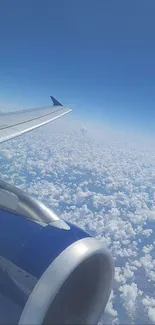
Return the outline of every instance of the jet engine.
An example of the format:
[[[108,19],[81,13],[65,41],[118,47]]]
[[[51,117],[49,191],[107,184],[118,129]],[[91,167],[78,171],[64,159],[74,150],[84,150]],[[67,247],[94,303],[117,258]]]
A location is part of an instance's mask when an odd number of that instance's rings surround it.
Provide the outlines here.
[[[97,324],[105,309],[111,290],[114,271],[114,265],[111,256],[102,243],[91,237],[91,235],[83,230],[67,221],[61,219],[42,203],[21,190],[5,182],[0,181],[0,324],[15,324],[24,325],[41,324],[45,325],[50,324]]]

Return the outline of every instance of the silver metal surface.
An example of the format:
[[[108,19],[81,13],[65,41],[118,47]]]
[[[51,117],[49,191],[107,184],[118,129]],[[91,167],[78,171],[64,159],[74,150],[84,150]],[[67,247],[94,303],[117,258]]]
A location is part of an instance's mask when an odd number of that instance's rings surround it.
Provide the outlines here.
[[[71,109],[63,107],[64,106],[52,106],[48,107],[32,109],[29,109],[15,112],[3,114],[0,117],[0,143],[16,137],[41,126],[50,122],[72,111],[71,110]]]
[[[113,261],[108,251],[106,251],[101,243],[93,238],[85,238],[74,243],[63,251],[46,270],[41,277],[30,295],[27,301],[19,321],[19,325],[36,325],[43,324],[46,315],[56,296],[61,294],[61,287],[67,280],[72,273],[85,261],[92,257],[92,258],[98,256],[99,260],[97,283],[97,288],[95,296],[91,297],[91,301],[90,306],[87,307],[86,318],[79,324],[86,324],[93,325],[98,323],[108,301],[111,290],[114,273],[114,266]],[[73,287],[72,297],[77,294]],[[67,320],[64,320],[64,324],[67,324]],[[80,300],[80,297],[76,298]],[[53,324],[52,319],[51,322]]]
[[[0,180],[0,207],[11,212],[19,215],[20,216],[24,216],[35,221],[40,222],[47,224],[60,220],[60,218],[52,211],[41,202],[34,198],[29,195],[23,191],[8,183],[3,181],[4,180]]]

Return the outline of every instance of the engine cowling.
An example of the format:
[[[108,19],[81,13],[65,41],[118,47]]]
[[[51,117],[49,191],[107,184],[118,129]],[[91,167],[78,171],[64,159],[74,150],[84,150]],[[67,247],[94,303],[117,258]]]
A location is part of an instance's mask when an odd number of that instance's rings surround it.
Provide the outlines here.
[[[18,189],[1,181],[0,202],[0,298],[0,324],[66,324],[97,324],[106,306],[110,293],[112,284],[114,269],[113,261],[109,253],[100,242],[93,238],[89,234],[78,227],[57,217],[46,207],[41,203]]]

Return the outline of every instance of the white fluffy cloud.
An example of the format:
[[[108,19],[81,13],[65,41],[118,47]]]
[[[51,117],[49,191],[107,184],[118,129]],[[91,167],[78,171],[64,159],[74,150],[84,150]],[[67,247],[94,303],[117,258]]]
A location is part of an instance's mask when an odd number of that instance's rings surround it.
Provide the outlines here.
[[[149,307],[148,310],[148,317],[150,321],[154,324],[155,324],[155,308]]]
[[[155,299],[151,297],[151,298],[148,296],[146,296],[146,297],[142,299],[142,303],[145,307],[145,309],[147,310],[149,321],[150,319],[151,323],[155,324]]]
[[[106,307],[105,313],[106,312],[108,314],[113,317],[117,317],[118,315],[117,311],[114,309],[113,305],[113,301],[115,298],[113,291],[114,290],[112,290],[108,303]]]
[[[125,284],[122,286],[120,286],[119,290],[121,293],[121,295],[120,295],[123,301],[123,304],[128,313],[131,317],[133,317],[136,309],[137,296],[142,294],[142,291],[138,290],[137,285],[134,283],[130,284],[132,285]]]

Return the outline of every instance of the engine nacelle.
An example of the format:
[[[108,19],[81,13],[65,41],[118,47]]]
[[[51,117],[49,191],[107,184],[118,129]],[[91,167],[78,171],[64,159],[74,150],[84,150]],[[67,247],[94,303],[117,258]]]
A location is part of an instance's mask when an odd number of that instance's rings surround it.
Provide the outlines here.
[[[106,306],[110,293],[112,284],[114,269],[113,261],[110,255],[100,242],[93,238],[86,232],[74,225],[59,218],[50,210],[41,203],[18,189],[8,184],[1,181],[0,184],[0,293],[0,324],[32,324],[97,324]]]

